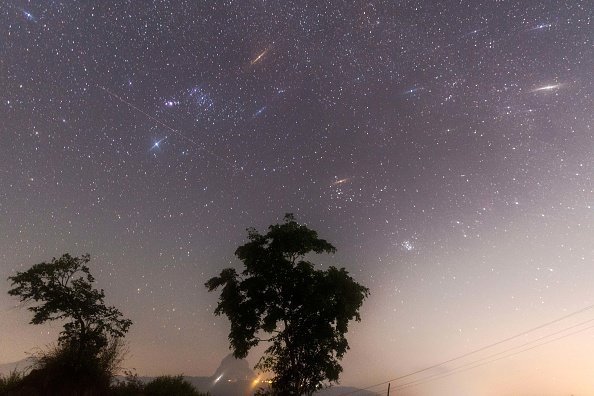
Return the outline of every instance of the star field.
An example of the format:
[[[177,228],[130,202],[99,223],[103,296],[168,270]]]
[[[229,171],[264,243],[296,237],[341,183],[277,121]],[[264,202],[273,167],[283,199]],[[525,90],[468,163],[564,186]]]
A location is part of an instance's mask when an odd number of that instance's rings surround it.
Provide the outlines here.
[[[338,248],[336,256],[319,258],[320,266],[342,265],[372,292],[362,309],[362,322],[351,328],[342,384],[365,387],[476,348],[594,303],[594,76],[594,8],[590,1],[252,1],[61,2],[6,0],[0,8],[0,279],[64,252],[91,254],[91,269],[106,297],[134,322],[128,338],[132,352],[128,364],[142,374],[210,375],[227,352],[228,321],[212,315],[217,296],[208,294],[203,283],[226,266],[238,264],[232,253],[245,240],[247,227],[265,228],[290,211]],[[594,392],[594,383],[587,369],[593,365],[593,333],[588,332],[522,355],[431,384],[407,389],[405,394],[585,394]],[[0,281],[0,362],[20,360],[26,352],[55,340],[60,325],[28,326],[28,313],[6,294],[10,284]],[[253,365],[258,357],[257,351],[248,358]],[[564,362],[574,362],[570,374]]]

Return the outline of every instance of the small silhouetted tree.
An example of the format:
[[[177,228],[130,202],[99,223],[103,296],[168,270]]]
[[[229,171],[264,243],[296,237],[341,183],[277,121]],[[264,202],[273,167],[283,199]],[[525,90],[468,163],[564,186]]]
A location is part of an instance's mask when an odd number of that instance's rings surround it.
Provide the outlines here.
[[[270,226],[268,232],[262,235],[254,229],[248,229],[249,242],[239,247],[234,254],[245,264],[240,276],[233,268],[224,269],[218,277],[212,278],[205,284],[209,291],[222,287],[215,315],[225,314],[231,322],[231,329],[229,334],[230,346],[236,358],[245,358],[250,349],[263,341],[271,343],[255,368],[273,373],[271,393],[282,395],[309,395],[327,383],[337,382],[342,369],[339,362],[349,348],[345,335],[351,320],[360,321],[359,309],[370,291],[352,279],[344,268],[330,267],[326,270],[316,270],[313,264],[305,259],[312,253],[334,253],[336,249],[328,242],[319,238],[317,232],[297,223],[292,214],[286,214],[284,223]],[[267,333],[265,339],[259,338],[263,333]]]
[[[61,320],[66,321],[58,341],[61,346],[73,352],[72,356],[80,363],[84,358],[94,358],[107,348],[111,339],[118,339],[124,336],[132,323],[129,319],[125,319],[120,311],[114,307],[104,305],[104,291],[93,288],[94,279],[87,265],[91,258],[88,254],[75,258],[66,253],[58,259],[53,258],[50,263],[44,262],[34,265],[26,271],[17,273],[8,278],[13,288],[8,291],[9,295],[18,297],[20,301],[30,305],[27,309],[34,314],[30,324],[42,324],[50,321]]]
[[[172,376],[165,375],[167,376],[161,376],[154,379],[145,385],[143,394],[147,396],[206,396],[206,395],[196,390],[191,383],[184,379],[182,375]]]

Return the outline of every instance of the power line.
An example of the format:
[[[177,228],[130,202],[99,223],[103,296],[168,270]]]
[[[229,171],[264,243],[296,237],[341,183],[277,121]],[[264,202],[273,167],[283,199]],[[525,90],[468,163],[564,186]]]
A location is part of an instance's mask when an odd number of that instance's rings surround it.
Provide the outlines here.
[[[584,325],[588,323],[594,322],[594,319],[590,319],[568,327],[563,329],[539,338],[524,343],[490,355],[485,357],[462,365],[455,368],[450,372],[445,374],[441,373],[432,375],[402,384],[395,386],[399,389],[407,388],[411,386],[421,385],[427,382],[429,382],[478,367],[521,353],[558,340],[590,329],[594,327],[594,325],[586,327],[577,331],[553,339],[533,346],[495,359],[488,360],[495,357],[526,346],[567,331]]]
[[[340,394],[340,396],[344,396],[353,394],[363,390],[367,390],[372,388],[409,377],[441,366],[461,359],[509,341],[543,328],[552,324],[556,323],[594,308],[594,304],[593,304],[586,307],[556,319],[530,329],[504,339],[482,347],[444,361],[395,378],[391,379],[360,389]]]
[[[439,379],[466,371],[498,361],[536,348],[553,342],[585,331],[594,328],[594,324],[587,327],[565,335],[553,339],[516,352],[491,360],[477,364],[473,364],[485,359],[481,359],[478,361],[472,362],[459,367],[452,372],[445,374],[439,374],[397,386],[397,389],[403,389],[405,388],[419,385]],[[496,354],[496,355],[507,352],[510,350]],[[463,368],[468,365],[472,365],[471,367]],[[535,342],[534,340],[526,344]],[[562,330],[565,331],[569,329],[569,328]],[[545,337],[550,337],[552,334]],[[518,348],[516,347],[512,349]]]

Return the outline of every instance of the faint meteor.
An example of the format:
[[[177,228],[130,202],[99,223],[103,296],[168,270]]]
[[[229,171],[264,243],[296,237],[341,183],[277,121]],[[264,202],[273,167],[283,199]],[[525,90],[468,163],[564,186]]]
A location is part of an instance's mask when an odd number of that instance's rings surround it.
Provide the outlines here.
[[[256,111],[253,115],[254,118],[257,117],[267,110],[267,106],[266,105],[262,107]]]
[[[534,89],[530,92],[549,91],[556,90],[562,86],[562,84],[553,84],[544,86],[542,86]]]
[[[414,87],[409,89],[404,92],[404,95],[409,95],[414,94],[425,89],[422,87]]]
[[[550,23],[542,23],[529,29],[527,30],[531,31],[547,29],[550,29],[553,25]]]
[[[345,178],[334,181],[331,185],[333,186],[336,186],[341,185],[349,181],[351,179],[349,178]]]

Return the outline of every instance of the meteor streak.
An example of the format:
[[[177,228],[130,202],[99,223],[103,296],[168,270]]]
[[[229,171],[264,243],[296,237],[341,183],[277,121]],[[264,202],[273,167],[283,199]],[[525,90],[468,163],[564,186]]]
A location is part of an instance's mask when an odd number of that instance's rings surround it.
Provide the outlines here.
[[[255,58],[250,62],[250,65],[253,65],[257,63],[266,55],[270,48],[268,48],[263,51]]]
[[[149,118],[149,119],[162,126],[181,137],[189,141],[194,144],[198,144],[196,142],[182,134],[177,130],[164,123],[158,119],[144,111],[128,101],[124,99],[120,96],[112,92],[106,88],[102,86],[97,86],[104,91],[109,95],[114,98],[118,100],[140,113]]]
[[[536,88],[537,89],[532,90],[532,92],[547,91],[555,90],[556,89],[560,88],[562,84],[555,84],[553,85],[548,85]]]
[[[349,178],[345,178],[337,180],[332,183],[332,186],[335,186],[343,184],[349,181],[351,179]]]
[[[167,129],[181,138],[191,143],[224,163],[235,172],[243,171],[243,169],[239,168],[235,164],[206,148],[204,144],[200,144],[191,138],[185,135],[178,130],[166,124],[123,98],[107,89],[106,87],[98,85],[98,87],[112,97],[116,99],[145,116],[157,124]],[[160,143],[168,137],[166,137],[155,143],[151,148],[151,150],[159,147]]]

